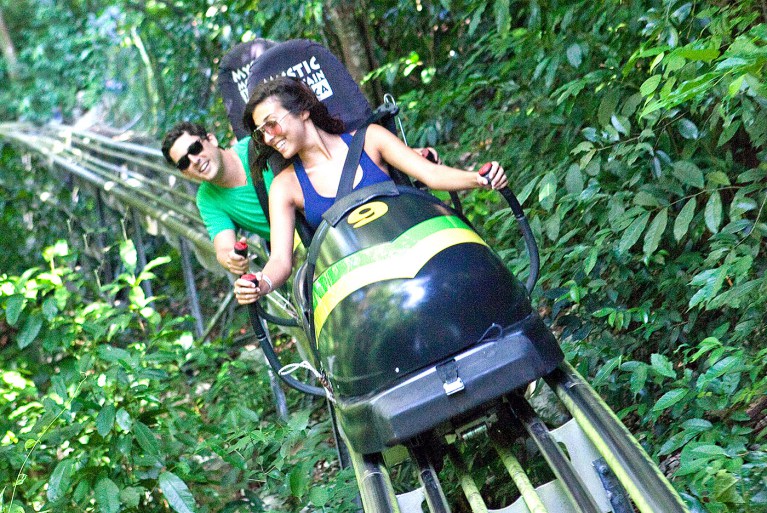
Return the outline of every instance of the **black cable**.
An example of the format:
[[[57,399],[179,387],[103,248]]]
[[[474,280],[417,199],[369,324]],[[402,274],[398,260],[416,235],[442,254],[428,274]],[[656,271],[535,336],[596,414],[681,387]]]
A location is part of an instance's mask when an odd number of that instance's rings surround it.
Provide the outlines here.
[[[324,397],[326,394],[324,388],[305,384],[301,382],[289,375],[284,375],[279,372],[283,367],[272,345],[268,335],[261,321],[256,303],[251,303],[248,309],[251,325],[267,360],[274,372],[289,386],[303,393]]]

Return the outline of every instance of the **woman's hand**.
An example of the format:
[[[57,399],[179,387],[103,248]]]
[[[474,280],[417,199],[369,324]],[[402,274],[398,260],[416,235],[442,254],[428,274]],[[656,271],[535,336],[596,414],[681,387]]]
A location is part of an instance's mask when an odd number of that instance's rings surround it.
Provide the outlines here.
[[[477,174],[477,181],[481,186],[495,190],[502,189],[508,185],[508,181],[503,168],[497,161],[493,161],[484,165]],[[485,169],[490,164],[490,168],[487,172]]]
[[[270,281],[263,273],[259,272],[254,275],[245,275],[234,282],[234,290],[235,296],[239,304],[243,305],[253,303],[272,290]],[[252,280],[248,278],[253,278]]]
[[[423,148],[418,148],[414,150],[425,158],[431,162],[439,165],[443,164],[442,160],[439,156],[438,152],[434,148],[430,147]]]

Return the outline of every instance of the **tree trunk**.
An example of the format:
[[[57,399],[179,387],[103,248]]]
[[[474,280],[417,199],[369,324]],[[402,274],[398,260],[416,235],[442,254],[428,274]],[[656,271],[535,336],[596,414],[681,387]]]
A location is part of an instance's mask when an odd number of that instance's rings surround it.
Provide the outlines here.
[[[17,62],[16,51],[3,17],[2,11],[0,8],[0,45],[7,64],[8,73],[11,79],[15,79],[18,77],[17,68]]]
[[[365,1],[350,3],[339,0],[325,0],[324,7],[333,35],[340,43],[342,53],[341,58],[355,81],[359,84],[368,73],[378,67],[374,54],[372,41],[369,36],[365,14],[367,10]],[[365,84],[362,89],[374,105],[380,105],[383,100],[383,92],[380,84],[376,79]]]

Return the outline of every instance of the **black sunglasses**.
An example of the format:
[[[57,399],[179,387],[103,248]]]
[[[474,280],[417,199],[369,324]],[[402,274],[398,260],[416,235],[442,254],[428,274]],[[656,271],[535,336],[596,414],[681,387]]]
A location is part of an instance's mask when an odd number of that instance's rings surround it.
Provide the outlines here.
[[[188,155],[196,155],[200,154],[203,149],[203,145],[201,140],[197,140],[189,145],[188,149],[186,154],[179,159],[176,163],[176,167],[181,171],[185,171],[189,167],[191,163]]]

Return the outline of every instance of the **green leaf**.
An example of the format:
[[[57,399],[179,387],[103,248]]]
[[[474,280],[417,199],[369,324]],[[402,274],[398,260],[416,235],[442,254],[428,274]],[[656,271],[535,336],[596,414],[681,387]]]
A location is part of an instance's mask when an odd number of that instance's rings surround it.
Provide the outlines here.
[[[134,244],[132,240],[128,239],[129,240],[123,240],[120,244],[120,255],[121,259],[125,265],[126,269],[129,273],[134,273],[136,269],[137,259],[137,252]]]
[[[620,133],[624,135],[628,135],[631,129],[631,124],[627,117],[620,115],[615,115],[615,114],[611,116],[611,125]]]
[[[566,56],[568,61],[572,67],[577,68],[581,65],[582,61],[582,50],[579,44],[575,43],[567,48],[566,52]]]
[[[600,103],[598,110],[598,120],[602,126],[606,126],[610,125],[610,119],[615,112],[621,94],[617,88],[610,88],[605,94]]]
[[[704,419],[697,418],[693,418],[686,421],[682,424],[683,429],[696,432],[703,432],[708,430],[712,428],[713,424],[709,421]]]
[[[648,371],[648,366],[644,364],[640,364],[633,370],[630,379],[630,389],[633,394],[638,394],[644,387],[647,379]]]
[[[679,241],[687,234],[690,223],[694,216],[696,204],[695,198],[691,198],[684,206],[675,220],[673,230],[674,236],[677,241]]]
[[[700,445],[692,449],[691,452],[697,455],[710,456],[726,456],[726,451],[722,447],[712,444],[703,444],[705,445]]]
[[[699,60],[708,62],[719,57],[720,53],[717,48],[700,49],[682,48],[675,51],[675,53],[689,60]]]
[[[184,481],[174,474],[170,472],[163,472],[159,477],[159,485],[161,490],[169,504],[177,513],[196,513],[197,505],[193,496]]]
[[[650,216],[650,213],[645,212],[636,218],[623,233],[618,246],[618,252],[622,254],[627,252],[639,239],[646,226]]]
[[[622,356],[618,356],[613,358],[608,361],[600,368],[591,384],[595,387],[597,387],[608,378],[620,365],[622,361]]]
[[[160,453],[158,441],[151,429],[139,421],[136,421],[133,426],[132,430],[140,447],[148,454],[150,455],[159,457]]]
[[[541,205],[545,210],[550,211],[554,205],[556,197],[556,191],[557,181],[556,176],[553,172],[549,172],[543,178],[539,186],[539,193],[538,198]]]
[[[120,408],[116,413],[115,418],[117,424],[122,430],[127,432],[131,431],[133,421],[130,415],[124,408]]]
[[[547,238],[552,241],[557,241],[559,236],[560,228],[560,216],[556,213],[548,217],[544,224],[544,228],[546,232]]]
[[[99,346],[97,350],[99,357],[105,361],[112,363],[117,362],[121,360],[128,360],[131,356],[129,352],[121,348],[116,347],[105,344]]]
[[[721,288],[727,273],[729,266],[722,266],[717,268],[704,270],[693,277],[691,284],[695,286],[701,286],[701,288],[694,294],[689,303],[689,307],[692,308],[703,302],[713,299]]]
[[[743,498],[738,491],[738,485],[739,481],[736,476],[726,470],[723,469],[718,471],[714,480],[714,485],[713,496],[715,500],[722,503],[739,504],[743,504],[744,502]]]
[[[743,74],[731,81],[728,87],[728,96],[732,97],[736,96],[740,91],[745,78],[747,74]]]
[[[682,183],[696,187],[700,189],[704,188],[705,184],[703,172],[693,163],[689,161],[678,161],[673,164],[673,173]]]
[[[698,139],[699,135],[699,131],[696,125],[691,121],[685,118],[680,120],[677,124],[677,128],[680,134],[686,139],[692,139],[690,140]]]
[[[662,396],[655,404],[652,409],[653,412],[661,411],[670,407],[679,402],[687,393],[687,391],[683,389],[673,389]]]
[[[43,301],[41,309],[44,316],[46,320],[50,322],[55,316],[59,310],[57,305],[57,301],[55,297],[48,297]]]
[[[17,343],[20,349],[23,349],[31,344],[35,339],[39,333],[43,323],[43,318],[40,311],[33,311],[27,318],[17,336]]]
[[[668,219],[668,209],[664,207],[656,216],[653,220],[648,230],[645,235],[643,247],[643,253],[647,255],[653,254],[657,249],[663,234],[666,228]]]
[[[169,256],[163,256],[154,259],[147,263],[147,264],[142,271],[142,275],[146,273],[155,267],[166,264],[172,260]]]
[[[320,508],[326,505],[329,500],[330,496],[328,491],[325,487],[319,486],[315,486],[309,490],[309,499],[313,505]]]
[[[646,104],[642,110],[639,117],[643,118],[653,112],[661,108],[662,105],[660,101],[654,100]]]
[[[104,438],[111,430],[114,424],[115,418],[115,406],[110,403],[106,403],[102,408],[97,416],[96,421],[97,432]]]
[[[126,507],[131,508],[138,508],[141,499],[145,493],[145,489],[141,487],[127,487],[120,491],[120,500]]]
[[[714,185],[729,186],[731,185],[729,178],[724,172],[720,171],[712,171],[705,176],[708,182]]]
[[[308,410],[301,410],[292,414],[288,422],[290,429],[297,432],[300,432],[306,429],[308,425],[311,412]]]
[[[643,83],[640,87],[640,93],[644,96],[648,96],[652,94],[657,88],[660,83],[661,79],[661,75],[654,75],[647,79]]]
[[[469,26],[468,33],[469,36],[473,36],[482,18],[482,14],[483,14],[488,4],[480,4],[474,12]]]
[[[565,180],[565,185],[568,193],[577,196],[583,191],[584,183],[583,177],[581,173],[580,168],[577,164],[573,164],[568,169]]]
[[[676,379],[676,372],[674,371],[672,363],[668,359],[668,358],[660,354],[655,353],[651,355],[651,366],[654,371],[661,375],[672,379]]]
[[[71,484],[72,471],[73,467],[73,460],[69,459],[64,459],[59,462],[53,471],[49,480],[46,494],[49,501],[56,502],[65,496]]]
[[[23,309],[25,298],[23,294],[16,294],[9,296],[6,302],[5,313],[6,319],[9,325],[15,326]]]
[[[706,226],[712,233],[716,233],[719,231],[719,227],[722,221],[722,216],[723,210],[721,197],[719,191],[714,191],[707,202],[704,211],[704,217]]]
[[[104,477],[97,482],[94,489],[97,502],[101,513],[117,513],[120,508],[120,490],[116,484],[111,479]]]
[[[584,273],[587,275],[592,271],[596,263],[598,255],[599,249],[597,246],[591,248],[584,262]]]
[[[306,460],[300,465],[295,465],[289,474],[289,482],[291,494],[296,497],[301,497],[305,494],[311,479],[312,463],[310,460]]]
[[[640,191],[634,196],[633,203],[640,206],[652,207],[656,207],[660,206],[660,205],[656,197],[648,192],[644,191]]]
[[[721,133],[717,142],[717,148],[727,143],[737,132],[741,125],[741,121],[734,121],[728,125],[724,127]]]
[[[510,8],[510,0],[495,0],[494,6],[494,10],[496,21],[496,27],[498,34],[505,35],[509,32],[511,19]]]

